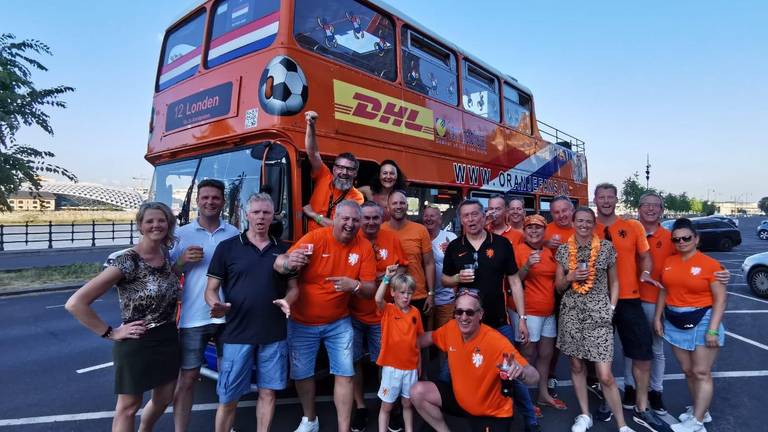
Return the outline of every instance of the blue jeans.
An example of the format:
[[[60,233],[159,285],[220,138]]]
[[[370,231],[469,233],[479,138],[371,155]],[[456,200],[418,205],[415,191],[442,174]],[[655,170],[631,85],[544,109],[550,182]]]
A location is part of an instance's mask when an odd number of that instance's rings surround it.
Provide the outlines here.
[[[357,320],[352,317],[352,323],[354,331],[354,341],[353,345],[354,361],[358,363],[368,352],[371,363],[375,363],[380,352],[382,331],[381,324],[366,324]]]
[[[296,322],[292,319],[288,319],[288,340],[291,370],[290,377],[295,380],[303,380],[314,376],[316,358],[321,342],[324,343],[329,358],[330,368],[330,373],[334,375],[354,377],[353,356],[353,329],[350,317],[346,317],[330,323],[321,325],[305,325]]]
[[[268,344],[261,345],[239,344],[223,344],[220,373],[216,388],[220,403],[227,403],[239,400],[241,396],[250,392],[253,370],[256,365],[256,383],[259,388],[278,390],[286,389],[287,383],[287,344],[284,340]]]
[[[530,393],[527,385],[517,379],[513,380],[514,390],[513,398],[516,412],[523,415],[526,427],[531,426],[538,425],[538,420],[535,413]],[[514,328],[508,324],[495,329],[508,339],[511,343],[515,344]]]

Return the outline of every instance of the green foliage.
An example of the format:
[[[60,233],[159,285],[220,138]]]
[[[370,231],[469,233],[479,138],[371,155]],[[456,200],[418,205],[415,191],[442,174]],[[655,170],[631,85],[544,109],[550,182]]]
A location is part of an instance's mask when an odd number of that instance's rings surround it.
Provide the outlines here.
[[[764,214],[768,215],[768,196],[764,197],[762,197],[758,202],[758,207],[760,210],[764,212]]]
[[[677,194],[666,192],[652,188],[646,188],[640,183],[639,174],[636,172],[622,182],[621,203],[628,208],[636,211],[639,207],[639,200],[642,195],[648,192],[652,192],[657,193],[662,196],[665,212],[677,214],[701,214],[710,215],[716,213],[717,209],[713,203],[707,200],[703,201],[698,199],[689,197],[687,193]],[[768,197],[766,197],[766,204],[768,207]]]
[[[65,108],[66,104],[58,98],[62,95],[74,91],[73,87],[63,86],[41,89],[36,88],[31,79],[32,70],[47,71],[46,67],[31,55],[36,54],[52,55],[50,48],[40,41],[29,39],[17,42],[13,34],[0,34],[0,212],[10,211],[11,207],[8,202],[8,197],[19,190],[25,183],[29,184],[32,190],[37,191],[41,188],[39,176],[44,173],[61,175],[76,182],[76,176],[70,171],[46,161],[55,156],[52,152],[39,150],[29,145],[17,143],[15,136],[22,126],[38,126],[50,135],[54,135],[49,116],[43,109],[47,107]]]
[[[628,208],[636,211],[639,207],[639,200],[642,195],[648,192],[660,193],[656,189],[643,187],[639,179],[639,175],[636,171],[633,175],[625,179],[622,184],[621,195],[621,203]]]

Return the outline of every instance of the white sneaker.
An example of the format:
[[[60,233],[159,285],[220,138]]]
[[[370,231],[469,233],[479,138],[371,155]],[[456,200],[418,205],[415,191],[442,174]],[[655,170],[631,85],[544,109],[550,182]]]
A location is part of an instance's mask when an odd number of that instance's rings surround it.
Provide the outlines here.
[[[306,416],[303,416],[301,422],[297,428],[294,432],[319,432],[319,419],[317,416],[314,421],[310,421]]]
[[[619,432],[635,432],[635,430],[631,428],[630,427],[625,425],[619,429]]]
[[[706,428],[703,423],[699,421],[692,417],[689,418],[689,419],[683,422],[671,425],[671,429],[675,432],[706,432]]]
[[[681,423],[686,421],[690,418],[693,418],[693,406],[686,406],[686,412],[683,413],[678,416],[678,418]],[[709,411],[707,409],[704,416],[703,423],[708,423],[712,422],[712,418]]]
[[[585,432],[593,426],[593,422],[591,416],[582,414],[575,418],[575,421],[571,429],[572,432]]]

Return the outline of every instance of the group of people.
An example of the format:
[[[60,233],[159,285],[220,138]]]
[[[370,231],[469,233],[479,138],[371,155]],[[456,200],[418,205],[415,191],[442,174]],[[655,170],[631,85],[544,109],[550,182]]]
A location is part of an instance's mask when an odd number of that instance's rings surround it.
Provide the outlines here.
[[[213,178],[197,183],[197,219],[177,230],[171,209],[159,202],[144,203],[136,216],[142,239],[69,298],[66,308],[91,331],[113,341],[116,403],[113,431],[132,431],[145,391],[152,393],[142,412],[140,430],[148,432],[171,403],[176,432],[186,430],[206,345],[215,340],[218,358],[216,431],[231,431],[239,398],[251,391],[252,378],[258,387],[257,430],[268,431],[275,413],[276,393],[294,381],[303,413],[297,432],[319,432],[315,403],[315,370],[320,343],[325,346],[334,383],[333,397],[339,431],[365,431],[368,421],[363,392],[363,361],[380,366],[378,430],[413,430],[414,409],[435,431],[448,431],[445,414],[466,418],[470,431],[509,431],[514,410],[522,413],[526,431],[540,431],[541,408],[569,409],[558,396],[554,371],[560,353],[570,358],[571,373],[579,410],[571,431],[584,432],[597,420],[615,419],[619,432],[632,432],[622,408],[630,410],[633,423],[654,432],[671,429],[657,416],[666,412],[662,400],[664,365],[663,339],[670,343],[688,381],[693,403],[671,430],[704,432],[713,391],[710,369],[725,337],[722,322],[729,274],[714,260],[697,251],[698,234],[688,219],[677,219],[671,232],[659,225],[663,210],[661,197],[650,192],[641,198],[639,222],[616,216],[617,189],[604,183],[595,188],[596,213],[586,207],[575,208],[568,197],[555,197],[550,205],[552,222],[537,214],[527,215],[523,201],[493,195],[485,206],[478,200],[466,199],[457,206],[461,236],[443,229],[441,209],[431,204],[422,210],[422,224],[409,220],[404,175],[394,161],[385,161],[370,187],[355,189],[358,161],[350,152],[337,155],[330,170],[322,161],[315,135],[316,113],[307,111],[306,148],[312,170],[313,194],[303,210],[309,231],[290,247],[269,234],[275,207],[269,194],[253,194],[247,204],[248,229],[242,232],[222,219],[226,184]],[[90,306],[114,285],[118,288],[122,324],[113,329]],[[618,333],[626,363],[623,401],[612,372],[614,331]],[[593,415],[588,406],[589,389],[606,401]],[[431,348],[439,372],[428,373]]]

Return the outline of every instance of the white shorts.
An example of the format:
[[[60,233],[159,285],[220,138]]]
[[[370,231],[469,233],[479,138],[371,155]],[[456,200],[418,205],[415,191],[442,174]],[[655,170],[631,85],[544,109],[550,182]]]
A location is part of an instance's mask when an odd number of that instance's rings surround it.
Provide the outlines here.
[[[526,322],[529,334],[529,338],[530,342],[536,342],[540,341],[541,337],[553,338],[557,338],[557,330],[555,315],[544,317],[529,315]],[[519,335],[519,315],[513,310],[509,308],[509,312],[514,328],[516,341],[521,342]]]
[[[383,366],[382,372],[380,388],[378,392],[378,397],[384,402],[393,403],[401,396],[410,399],[410,389],[418,380],[418,375],[417,370],[402,370],[387,366]]]

